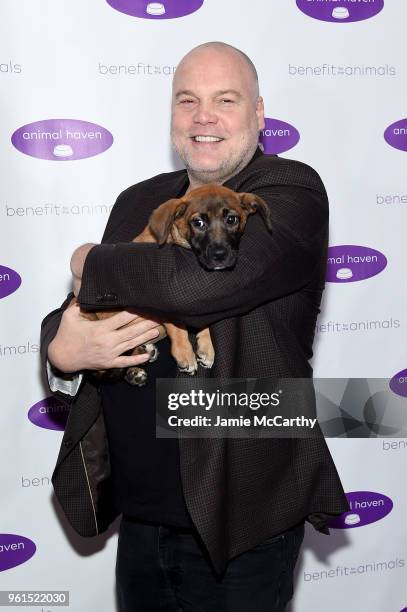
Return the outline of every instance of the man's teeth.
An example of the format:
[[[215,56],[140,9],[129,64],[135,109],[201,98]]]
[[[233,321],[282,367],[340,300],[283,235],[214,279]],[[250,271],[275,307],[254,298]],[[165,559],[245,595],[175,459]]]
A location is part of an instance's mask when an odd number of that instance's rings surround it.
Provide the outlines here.
[[[222,138],[220,138],[212,136],[195,136],[194,138],[193,136],[193,140],[197,142],[218,142],[222,140]]]

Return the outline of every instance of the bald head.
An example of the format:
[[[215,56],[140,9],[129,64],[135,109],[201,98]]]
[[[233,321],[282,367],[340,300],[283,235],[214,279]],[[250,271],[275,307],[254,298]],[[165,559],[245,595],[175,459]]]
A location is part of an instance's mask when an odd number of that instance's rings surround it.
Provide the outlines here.
[[[245,167],[253,156],[258,144],[259,130],[264,129],[264,115],[263,100],[258,94],[258,83],[256,70],[248,57],[238,49],[221,42],[213,42],[200,45],[192,50],[180,61],[173,78],[171,134],[173,145],[184,162],[189,176],[191,187],[213,182],[221,184]]]
[[[181,71],[199,54],[203,54],[208,51],[213,51],[221,62],[222,55],[231,57],[235,56],[236,62],[236,69],[247,73],[247,77],[250,83],[253,95],[256,99],[259,95],[259,84],[257,71],[252,61],[244,52],[237,48],[224,42],[216,41],[212,41],[196,46],[181,59],[174,74],[173,88],[176,82],[177,72]]]

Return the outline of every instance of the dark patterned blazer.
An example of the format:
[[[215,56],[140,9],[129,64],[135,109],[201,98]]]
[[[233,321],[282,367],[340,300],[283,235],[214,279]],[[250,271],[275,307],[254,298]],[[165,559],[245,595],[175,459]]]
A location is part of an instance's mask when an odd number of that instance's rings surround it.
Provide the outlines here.
[[[176,196],[189,185],[186,170],[162,174],[133,186],[120,194],[111,213],[101,244],[93,248],[86,259],[79,300],[83,308],[134,307],[139,313],[161,317],[196,329],[209,326],[216,355],[213,369],[198,372],[198,376],[225,377],[312,377],[310,363],[315,325],[324,286],[328,232],[328,202],[324,187],[317,173],[310,167],[300,162],[264,155],[258,149],[250,163],[224,185],[240,192],[250,192],[261,196],[270,206],[273,230],[269,233],[259,215],[250,215],[240,246],[237,264],[232,271],[209,272],[200,267],[191,251],[175,245],[136,244],[128,242],[144,228],[153,209],[166,200]],[[281,439],[181,438],[179,442],[181,479],[187,507],[217,572],[223,571],[229,559],[307,518],[319,532],[329,533],[326,523],[328,516],[348,511],[349,507],[334,464],[324,439]],[[56,495],[71,525],[82,536],[92,536],[105,531],[116,515],[112,505],[109,453],[98,386],[86,377],[73,401],[52,480]],[[48,315],[42,323],[41,346],[42,362],[45,371],[48,345],[55,335],[64,309],[71,299],[71,293],[61,307]]]

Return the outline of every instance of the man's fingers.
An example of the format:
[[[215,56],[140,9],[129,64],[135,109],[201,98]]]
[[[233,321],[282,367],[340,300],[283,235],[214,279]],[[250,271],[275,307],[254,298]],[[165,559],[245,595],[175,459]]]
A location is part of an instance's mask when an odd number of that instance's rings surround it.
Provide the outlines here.
[[[151,356],[147,353],[142,353],[144,354],[133,356],[121,356],[116,358],[112,363],[112,368],[125,368],[140,365],[146,363]]]
[[[132,347],[145,341],[146,340],[139,338],[148,334],[148,339],[156,338],[159,334],[159,324],[153,321],[143,319],[123,329],[116,330],[115,335],[115,343],[119,344],[126,343],[133,343]]]
[[[121,354],[140,345],[150,341],[154,339],[159,335],[157,330],[149,330],[144,333],[136,336],[135,338],[126,340],[117,345],[116,350]]]
[[[133,321],[133,324],[120,331],[120,335],[117,340],[121,342],[132,339],[137,336],[137,335],[160,325],[158,322],[143,317],[135,313],[124,310],[125,311],[120,311],[107,318],[98,320],[98,325],[102,328],[104,332],[108,332],[118,330]],[[78,318],[85,319],[84,315],[87,311],[81,311],[78,303],[74,297],[67,309],[71,309],[72,314]]]
[[[144,320],[143,318],[136,314],[128,311],[121,311],[115,314],[108,318],[104,319],[102,323],[104,328],[108,331],[116,330],[130,322],[137,319]]]

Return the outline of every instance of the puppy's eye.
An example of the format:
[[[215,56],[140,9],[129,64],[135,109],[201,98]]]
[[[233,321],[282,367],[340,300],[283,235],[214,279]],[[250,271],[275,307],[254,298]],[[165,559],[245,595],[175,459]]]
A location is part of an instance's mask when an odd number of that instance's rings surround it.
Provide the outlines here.
[[[199,229],[204,229],[206,226],[205,222],[200,218],[195,218],[191,220],[191,225],[196,228]]]
[[[229,215],[226,219],[226,224],[231,225],[236,225],[239,221],[239,217],[236,215]]]

